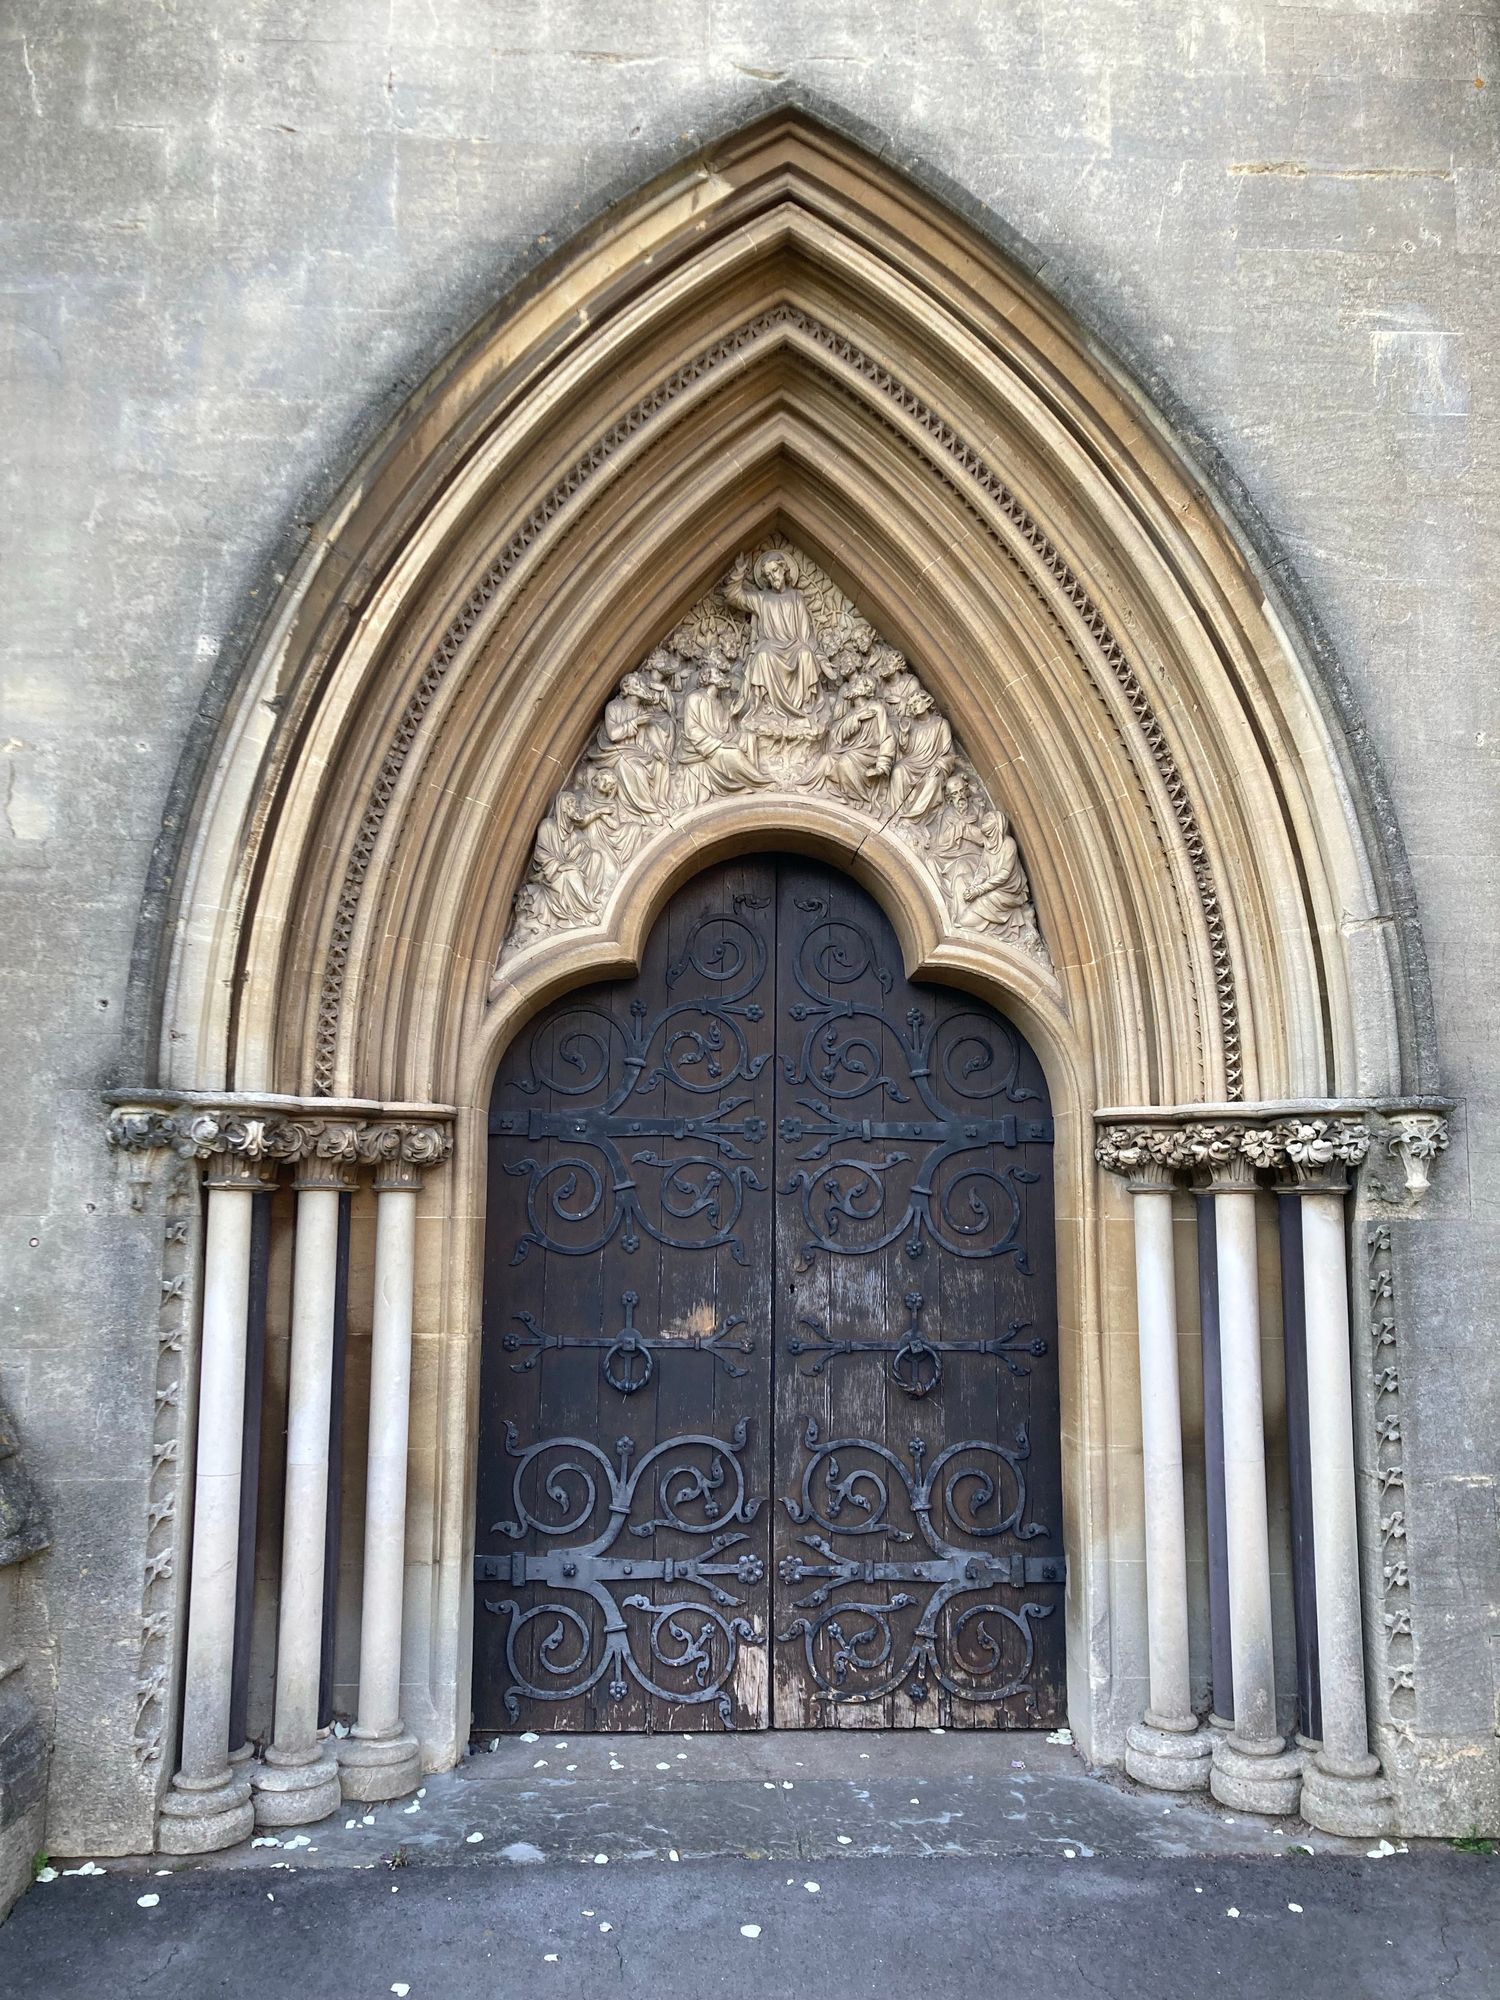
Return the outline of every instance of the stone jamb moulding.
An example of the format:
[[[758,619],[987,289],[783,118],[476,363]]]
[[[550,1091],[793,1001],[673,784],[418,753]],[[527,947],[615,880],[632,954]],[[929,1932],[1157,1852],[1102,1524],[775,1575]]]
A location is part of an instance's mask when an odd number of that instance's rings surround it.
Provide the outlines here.
[[[1224,1105],[1103,1110],[1096,1114],[1096,1160],[1105,1171],[1137,1180],[1189,1176],[1216,1186],[1227,1173],[1244,1185],[1275,1185],[1333,1207],[1316,1218],[1317,1229],[1338,1228],[1344,1247],[1328,1257],[1347,1284],[1348,1360],[1354,1391],[1348,1440],[1329,1442],[1349,1456],[1348,1493],[1315,1488],[1315,1503],[1333,1507],[1318,1545],[1344,1539],[1343,1508],[1354,1538],[1345,1574],[1335,1584],[1320,1561],[1319,1619],[1329,1618],[1342,1646],[1360,1652],[1357,1718],[1334,1731],[1339,1692],[1323,1682],[1325,1743],[1307,1757],[1297,1804],[1305,1817],[1325,1831],[1365,1838],[1389,1831],[1398,1820],[1399,1769],[1392,1749],[1413,1741],[1416,1686],[1406,1549],[1407,1529],[1389,1221],[1359,1221],[1350,1244],[1345,1209],[1351,1176],[1369,1164],[1366,1193],[1376,1203],[1411,1212],[1430,1187],[1429,1165],[1448,1147],[1447,1102],[1430,1098],[1413,1102],[1387,1099],[1232,1107]],[[1283,1799],[1257,1804],[1254,1760],[1227,1757],[1222,1745],[1214,1755],[1232,1767],[1226,1801],[1253,1810],[1292,1811],[1290,1780]],[[1373,1381],[1374,1445],[1359,1450],[1364,1382]],[[1345,1616],[1338,1601],[1339,1585],[1359,1594],[1362,1613]],[[1367,1478],[1357,1476],[1360,1459],[1372,1470],[1379,1488],[1372,1521]],[[1338,1403],[1337,1383],[1329,1382],[1313,1410]],[[1309,1290],[1310,1304],[1322,1301],[1327,1276]],[[1303,1216],[1304,1242],[1311,1247],[1313,1218]],[[1320,1645],[1325,1673],[1336,1652]],[[1378,1577],[1377,1604],[1370,1601],[1371,1574]],[[1385,1163],[1397,1161],[1398,1182]]]
[[[258,1824],[291,1825],[326,1816],[340,1801],[339,1769],[317,1741],[282,1744],[288,1694],[305,1709],[307,1688],[284,1683],[278,1663],[277,1734],[263,1766],[239,1770],[226,1741],[222,1771],[180,1773],[163,1795],[180,1698],[181,1657],[172,1627],[181,1596],[160,1602],[160,1594],[192,1556],[192,1536],[178,1503],[191,1475],[183,1469],[195,1454],[195,1392],[189,1408],[183,1390],[199,1376],[203,1325],[183,1309],[188,1296],[173,1247],[189,1240],[193,1169],[200,1167],[208,1190],[273,1188],[283,1167],[291,1168],[301,1193],[336,1197],[353,1186],[360,1169],[373,1168],[377,1188],[394,1185],[415,1192],[428,1170],[446,1163],[452,1153],[452,1108],[443,1106],[311,1101],[284,1096],[111,1092],[105,1138],[125,1163],[134,1206],[144,1206],[149,1182],[162,1180],[169,1212],[162,1284],[165,1318],[159,1369],[174,1372],[170,1385],[158,1385],[135,1734],[132,1747],[161,1804],[157,1842],[165,1852],[195,1853],[235,1844]],[[316,1618],[321,1631],[323,1587],[318,1579]],[[302,1522],[307,1536],[321,1537],[321,1527]],[[228,1655],[216,1669],[227,1683]]]

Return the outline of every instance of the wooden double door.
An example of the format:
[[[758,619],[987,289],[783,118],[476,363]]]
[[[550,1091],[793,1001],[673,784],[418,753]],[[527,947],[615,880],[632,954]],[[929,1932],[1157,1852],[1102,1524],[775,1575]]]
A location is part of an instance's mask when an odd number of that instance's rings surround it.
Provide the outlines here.
[[[906,981],[892,928],[870,896],[837,871],[801,858],[756,857],[713,867],[680,891],[654,929],[639,977],[569,994],[522,1032],[499,1070],[492,1099],[475,1574],[475,1733],[870,1725],[1051,1726],[1064,1712],[1063,1584],[1050,1112],[1040,1065],[1010,1022],[968,995]]]

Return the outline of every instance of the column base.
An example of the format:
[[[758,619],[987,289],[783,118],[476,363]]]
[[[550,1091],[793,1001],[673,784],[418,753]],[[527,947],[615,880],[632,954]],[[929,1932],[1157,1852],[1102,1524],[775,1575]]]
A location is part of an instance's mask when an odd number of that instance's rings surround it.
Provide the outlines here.
[[[420,1785],[423,1775],[420,1750],[415,1738],[403,1731],[388,1737],[362,1737],[354,1733],[340,1741],[337,1754],[343,1799],[356,1802],[375,1803],[406,1796]]]
[[[1130,1778],[1155,1789],[1177,1792],[1201,1791],[1208,1786],[1213,1745],[1191,1722],[1186,1728],[1166,1728],[1145,1719],[1126,1730],[1125,1768]]]
[[[226,1773],[221,1781],[198,1789],[177,1780],[160,1801],[156,1845],[159,1852],[178,1856],[212,1852],[238,1844],[254,1832],[255,1818],[248,1779],[240,1773]]]
[[[1279,1738],[1268,1739],[1263,1749],[1247,1747],[1244,1741],[1231,1736],[1221,1739],[1214,1748],[1210,1781],[1211,1795],[1222,1804],[1240,1810],[1278,1817],[1297,1816],[1299,1809],[1304,1759],[1298,1751],[1287,1749]]]
[[[305,1763],[289,1764],[274,1762],[274,1747],[254,1779],[253,1800],[256,1825],[261,1828],[277,1828],[310,1824],[329,1817],[339,1809],[342,1799],[339,1768],[331,1757],[320,1755]]]
[[[1301,1790],[1300,1815],[1310,1824],[1326,1833],[1358,1838],[1373,1838],[1389,1833],[1394,1826],[1395,1806],[1393,1793],[1376,1759],[1370,1758],[1370,1771],[1349,1776],[1327,1770],[1319,1760],[1309,1761]]]

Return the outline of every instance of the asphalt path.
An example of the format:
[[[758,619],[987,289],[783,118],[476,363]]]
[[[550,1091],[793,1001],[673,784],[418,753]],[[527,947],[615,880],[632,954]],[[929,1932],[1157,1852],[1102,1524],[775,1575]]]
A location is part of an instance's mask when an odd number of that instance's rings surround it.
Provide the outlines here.
[[[1280,2000],[1495,2000],[1500,1993],[1500,1859],[1437,1848],[1377,1860],[1343,1855],[1179,1859],[1036,1856],[927,1858],[862,1856],[803,1864],[725,1856],[698,1861],[516,1866],[488,1858],[354,1869],[124,1873],[65,1878],[33,1888],[0,1931],[0,1993],[7,2000],[201,2000],[386,2000],[596,2000],[596,1995],[645,2000],[871,2000],[1079,2000],[1079,1996]]]

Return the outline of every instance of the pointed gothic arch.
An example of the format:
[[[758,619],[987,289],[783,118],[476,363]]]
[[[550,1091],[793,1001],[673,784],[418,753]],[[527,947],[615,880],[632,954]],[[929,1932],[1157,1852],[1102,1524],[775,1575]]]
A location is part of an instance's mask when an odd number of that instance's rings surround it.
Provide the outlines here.
[[[1056,1112],[1068,1535],[1079,1556],[1068,1612],[1075,1729],[1096,1756],[1117,1756],[1143,1671],[1112,1617],[1133,1525],[1113,1478],[1140,1420],[1108,1392],[1112,1348],[1133,1317],[1132,1285],[1103,1252],[1126,1199],[1093,1165],[1095,1116],[1109,1107],[1242,1115],[1290,1104],[1367,1104],[1430,1089],[1422,967],[1378,778],[1242,535],[1135,386],[1019,262],[941,199],[805,112],[782,109],[669,170],[568,244],[481,323],[413,398],[325,520],[238,680],[138,951],[142,1072],[160,1093],[327,1106],[448,1106],[455,1115],[453,1167],[422,1195],[407,1591],[406,1717],[435,1765],[463,1741],[483,1113],[500,1053],[521,1022],[566,986],[633,969],[653,918],[692,869],[739,848],[792,846],[841,863],[875,891],[894,921],[911,971],[971,985],[1016,1014],[1046,1067]],[[804,549],[930,686],[1019,841],[1051,964],[955,931],[901,844],[822,798],[726,798],[626,871],[602,916],[510,972],[501,951],[537,831],[616,687],[749,546],[774,533]]]

